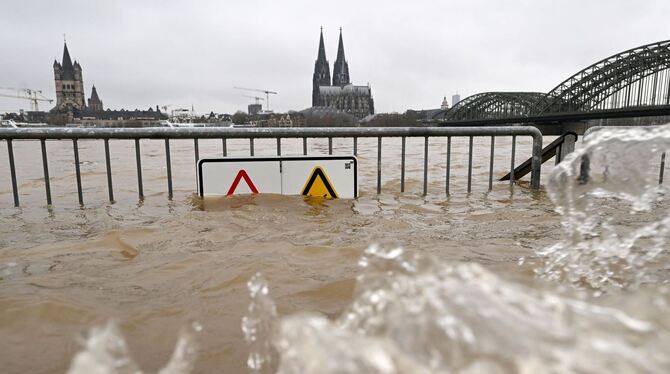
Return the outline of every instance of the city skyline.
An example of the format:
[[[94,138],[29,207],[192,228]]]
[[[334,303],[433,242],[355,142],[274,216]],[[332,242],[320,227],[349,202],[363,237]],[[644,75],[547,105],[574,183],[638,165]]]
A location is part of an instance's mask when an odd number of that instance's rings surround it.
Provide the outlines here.
[[[158,105],[173,105],[172,109],[194,105],[198,113],[243,111],[250,102],[232,86],[256,87],[280,92],[271,99],[271,109],[280,111],[305,109],[311,105],[311,81],[320,25],[324,27],[324,38],[327,45],[336,45],[340,26],[347,41],[347,55],[356,57],[350,61],[352,80],[375,87],[375,105],[378,112],[438,108],[443,97],[459,92],[462,98],[483,91],[546,91],[591,63],[623,50],[670,38],[662,16],[670,11],[670,5],[657,0],[632,4],[622,1],[586,3],[571,1],[561,3],[518,1],[514,8],[484,0],[465,4],[456,2],[434,3],[422,1],[411,7],[399,2],[375,2],[357,5],[353,15],[346,11],[354,2],[342,2],[341,8],[329,8],[327,15],[307,2],[294,2],[290,5],[256,1],[243,4],[198,3],[197,7],[185,2],[144,2],[140,5],[126,0],[109,4],[92,4],[83,1],[39,2],[26,3],[9,0],[0,19],[2,44],[10,57],[0,61],[0,86],[41,89],[47,97],[55,99],[51,65],[62,51],[63,33],[67,35],[69,51],[83,67],[86,94],[94,84],[109,108],[144,109]],[[0,111],[29,109],[30,101],[0,99]],[[50,110],[54,104],[42,103],[40,110]]]

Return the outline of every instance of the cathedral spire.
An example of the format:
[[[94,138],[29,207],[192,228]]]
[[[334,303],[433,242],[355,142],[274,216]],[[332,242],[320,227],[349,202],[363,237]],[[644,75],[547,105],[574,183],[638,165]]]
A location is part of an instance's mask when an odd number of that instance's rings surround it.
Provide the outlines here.
[[[323,38],[323,28],[321,28],[318,56],[315,65],[313,77],[313,89],[312,106],[318,106],[319,104],[318,100],[320,87],[323,86],[331,86],[331,79],[329,63],[326,58],[324,41]]]
[[[340,27],[339,41],[338,45],[337,60],[345,60],[344,48],[343,43],[342,32],[342,28]]]
[[[324,41],[323,36],[323,27],[321,27],[320,38],[318,54],[317,61],[327,61],[326,57]]]
[[[349,75],[348,64],[345,57],[342,34],[342,29],[340,28],[339,42],[338,47],[337,58],[334,65],[333,76],[333,86],[344,86],[350,84],[350,79]]]
[[[74,69],[70,55],[66,43],[64,43],[64,46],[62,62],[62,80],[74,80]]]

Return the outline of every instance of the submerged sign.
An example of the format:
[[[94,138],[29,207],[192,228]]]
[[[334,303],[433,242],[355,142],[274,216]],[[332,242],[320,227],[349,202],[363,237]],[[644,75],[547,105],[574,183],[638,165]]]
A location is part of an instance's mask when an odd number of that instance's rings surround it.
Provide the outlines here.
[[[357,159],[353,156],[327,156],[281,157],[272,157],[226,158],[208,159],[202,159],[198,161],[198,192],[201,197],[212,196],[265,193],[292,195],[316,196],[328,198],[356,198],[358,192],[357,169]]]

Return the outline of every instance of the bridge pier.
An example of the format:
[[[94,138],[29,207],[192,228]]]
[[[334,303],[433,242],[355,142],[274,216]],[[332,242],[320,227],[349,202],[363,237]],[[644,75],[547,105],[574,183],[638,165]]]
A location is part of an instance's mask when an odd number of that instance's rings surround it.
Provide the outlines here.
[[[574,151],[577,138],[576,134],[570,133],[564,136],[563,142],[557,150],[555,158],[555,164],[557,165],[564,160],[567,155]]]

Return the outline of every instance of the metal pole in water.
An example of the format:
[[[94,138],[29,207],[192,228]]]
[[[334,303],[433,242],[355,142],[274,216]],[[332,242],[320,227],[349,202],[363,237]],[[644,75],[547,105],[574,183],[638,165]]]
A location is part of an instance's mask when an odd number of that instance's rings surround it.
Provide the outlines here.
[[[166,165],[167,174],[168,190],[168,198],[171,199],[173,198],[172,174],[171,170],[171,166],[170,143],[170,139],[166,137],[165,142]],[[224,140],[224,146],[225,144],[225,138]]]
[[[199,160],[199,143],[197,138],[194,138],[194,150],[195,162],[197,166],[197,164]]]
[[[450,192],[450,179],[451,151],[451,136],[447,136],[447,148],[446,163],[447,161],[446,170],[446,195],[449,196]]]
[[[277,138],[276,140],[277,146],[277,156],[281,156],[281,138]]]
[[[222,149],[223,157],[227,157],[227,140],[226,138],[222,138]]]
[[[661,161],[659,177],[659,184],[662,184],[663,182],[664,174],[665,162],[666,154],[664,151],[661,156]]]
[[[83,196],[81,178],[80,169],[79,156],[78,143],[77,139],[73,139],[73,147],[75,167],[78,196],[79,204],[83,206]]]
[[[510,180],[510,185],[513,185],[514,181],[514,174],[515,156],[516,140],[516,136],[513,136],[512,139],[511,161]]]
[[[423,181],[423,196],[426,196],[427,194],[428,171],[428,153],[429,137],[426,136],[424,139],[424,160]]]
[[[533,139],[531,169],[531,188],[536,190],[540,188],[541,169],[542,161],[542,135],[538,130],[534,136],[533,134]]]
[[[303,155],[307,155],[307,138],[305,137],[302,138],[303,142]]]
[[[41,138],[41,149],[42,153],[43,167],[45,183],[46,197],[47,201],[47,205],[52,205],[50,183],[48,165],[46,146],[46,140]]]
[[[401,193],[404,193],[405,189],[405,164],[406,142],[406,137],[402,137],[401,144]]]
[[[137,170],[138,184],[138,191],[139,199],[144,201],[143,188],[142,173],[141,162],[140,139],[136,137],[135,141],[136,159]]]
[[[328,143],[329,155],[332,155],[333,151],[333,147],[332,142],[333,141],[332,137],[329,137],[328,139]]]
[[[354,156],[357,156],[357,145],[358,139],[357,137],[353,137],[353,150]]]
[[[109,139],[105,137],[104,142],[105,153],[106,165],[107,177],[108,187],[109,199],[110,203],[114,203],[113,185],[112,181],[111,162],[110,158]]]
[[[14,207],[19,207],[19,199],[17,183],[16,177],[16,173],[14,157],[12,140],[8,138],[7,143],[8,155],[9,159],[12,188],[14,203]]]
[[[381,167],[382,147],[382,137],[378,137],[378,147],[377,168],[377,194],[381,194]]]
[[[254,156],[254,138],[250,138],[249,141],[250,139],[250,156]]]
[[[492,189],[492,183],[494,164],[494,156],[495,140],[495,136],[491,136],[491,140],[490,159],[489,182],[489,191],[493,190]]]
[[[467,192],[470,193],[471,191],[472,168],[473,147],[473,136],[469,136],[469,150],[468,171]]]

